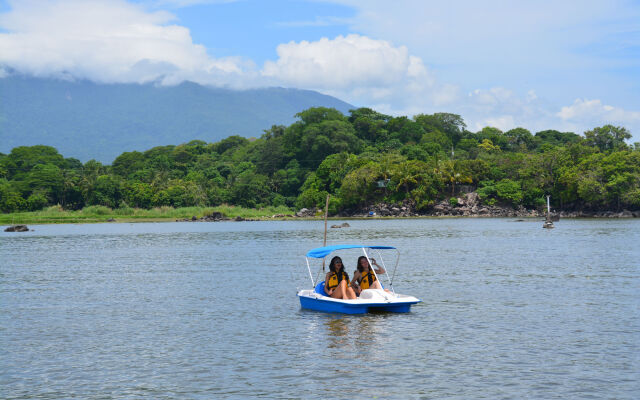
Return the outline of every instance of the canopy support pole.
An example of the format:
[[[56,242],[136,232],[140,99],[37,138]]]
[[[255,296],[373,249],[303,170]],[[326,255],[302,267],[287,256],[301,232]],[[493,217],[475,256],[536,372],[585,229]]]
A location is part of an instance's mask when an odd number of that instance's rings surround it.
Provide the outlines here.
[[[308,270],[312,283],[312,287],[315,288],[315,284],[311,271],[309,261],[309,259],[305,257],[306,262]]]
[[[330,198],[330,194],[327,194],[325,207],[324,222],[324,234],[323,247],[326,246],[327,236],[327,228],[328,210],[329,200]],[[325,258],[323,258],[323,265],[322,263],[323,273],[325,270]]]
[[[380,281],[371,263],[371,261],[367,253],[365,248],[364,247],[362,248],[364,255],[369,263],[370,269],[373,273],[376,278],[376,280]],[[385,293],[384,292],[383,291],[383,295],[388,302],[389,300]]]
[[[387,277],[391,291],[395,294],[395,291],[393,287],[392,279],[391,279],[386,266],[384,262],[383,256],[379,250],[377,250],[377,253],[380,260],[382,264],[382,268],[385,270],[385,274]],[[399,253],[398,256],[399,258]],[[397,262],[396,265],[397,267]],[[372,269],[373,271],[373,266]]]

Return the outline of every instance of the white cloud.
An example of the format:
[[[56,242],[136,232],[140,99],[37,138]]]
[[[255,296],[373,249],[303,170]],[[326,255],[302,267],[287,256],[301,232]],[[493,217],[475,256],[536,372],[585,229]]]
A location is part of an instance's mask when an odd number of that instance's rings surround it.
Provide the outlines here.
[[[414,115],[419,113],[450,112],[462,115],[471,130],[490,125],[505,130],[521,125],[533,132],[544,129],[570,130],[578,133],[606,123],[622,124],[636,134],[640,133],[640,112],[607,105],[600,100],[577,99],[572,105],[560,108],[547,99],[566,104],[573,97],[563,100],[548,90],[551,85],[566,93],[576,93],[557,82],[567,77],[579,76],[583,65],[602,65],[566,49],[603,39],[603,34],[592,34],[586,21],[615,21],[610,5],[590,0],[578,8],[558,3],[551,14],[545,6],[494,2],[462,2],[463,13],[448,5],[406,0],[389,6],[389,2],[345,0],[359,9],[352,26],[361,33],[317,40],[283,43],[276,47],[277,57],[260,67],[241,54],[237,57],[215,58],[203,46],[193,42],[189,29],[178,24],[172,14],[119,0],[10,0],[11,10],[0,14],[0,78],[12,70],[34,75],[83,78],[99,82],[140,82],[159,81],[164,84],[176,84],[187,79],[198,83],[239,88],[275,85],[319,90],[359,106],[367,106],[392,115]],[[205,0],[164,0],[141,3],[177,7],[211,1]],[[337,22],[331,19],[317,19],[311,24],[318,26]],[[590,74],[587,87],[601,80]],[[484,89],[469,90],[478,86],[478,81],[487,82]],[[615,96],[623,90],[607,84]],[[565,27],[574,35],[557,35]],[[607,99],[596,94],[587,94],[591,97]]]
[[[234,58],[211,58],[203,46],[193,43],[188,29],[171,23],[173,16],[166,12],[148,12],[139,6],[127,3],[122,0],[24,0],[11,2],[12,10],[0,16],[0,26],[9,33],[0,33],[0,64],[18,71],[38,76],[68,75],[100,82],[145,82],[161,79],[170,82],[194,78],[203,83],[238,86],[251,70],[251,64]]]
[[[640,125],[632,112],[620,110],[620,105],[637,110],[640,106],[637,91],[640,67],[637,51],[640,40],[640,7],[637,1],[621,0],[602,1],[594,0],[560,2],[553,0],[541,0],[537,2],[459,0],[455,2],[426,2],[422,0],[403,0],[391,3],[383,0],[330,0],[334,2],[354,7],[356,11],[350,25],[352,30],[372,38],[382,38],[406,46],[414,56],[420,57],[440,83],[447,82],[460,88],[461,92],[471,92],[472,96],[458,97],[447,105],[447,111],[462,114],[470,127],[483,124],[489,121],[506,123],[513,119],[513,123],[531,129],[572,129],[579,133],[604,123],[581,113],[580,120],[566,120],[557,115],[559,107],[578,97],[598,98],[615,106],[616,110],[603,110],[596,115],[609,118],[615,117],[629,125],[635,125],[636,140],[640,140]],[[513,94],[510,100],[500,100],[501,95],[490,88],[501,87]],[[425,100],[423,110],[428,111],[439,106]],[[472,91],[480,85],[485,87],[478,93]]]
[[[604,121],[619,122],[636,122],[640,121],[640,111],[630,111],[603,104],[601,100],[597,99],[590,100],[586,99],[576,99],[572,105],[562,107],[560,112],[557,113],[557,116],[564,120],[572,121],[586,119],[584,118]]]
[[[497,128],[504,132],[516,127],[515,121],[513,116],[508,115],[502,116],[484,119],[482,122],[475,123],[476,130],[480,130],[484,127],[488,126]]]
[[[607,124],[620,125],[628,129],[633,135],[631,142],[635,142],[640,141],[640,111],[632,111],[604,104],[600,99],[576,99],[573,104],[563,107],[555,114],[563,123],[567,130],[582,133],[597,126],[602,126]]]
[[[305,41],[282,44],[277,47],[278,61],[266,61],[263,71],[264,76],[273,77],[283,82],[305,87],[328,88],[332,89],[342,86],[388,87],[412,79],[419,78],[428,79],[428,74],[421,60],[409,54],[408,50],[405,46],[395,47],[386,41],[376,40],[363,36],[352,34],[347,36],[339,36],[334,39],[323,38],[314,42]]]
[[[358,105],[366,105],[390,112],[389,108],[399,111],[409,109],[416,106],[449,104],[459,97],[457,85],[439,84],[426,67],[422,59],[411,54],[406,46],[395,46],[386,40],[376,40],[362,35],[352,34],[345,36],[338,36],[333,39],[325,38],[312,42],[305,41],[282,44],[277,47],[278,60],[266,62],[262,71],[263,76],[284,85],[319,90],[336,96]]]

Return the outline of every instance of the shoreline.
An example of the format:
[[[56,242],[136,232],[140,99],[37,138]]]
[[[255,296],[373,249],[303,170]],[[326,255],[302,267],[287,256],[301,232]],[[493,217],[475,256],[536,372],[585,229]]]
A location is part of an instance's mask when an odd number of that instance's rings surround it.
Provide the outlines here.
[[[90,223],[178,222],[261,221],[324,220],[324,210],[317,208],[295,210],[284,206],[257,208],[247,208],[224,205],[213,207],[189,207],[175,208],[166,206],[151,209],[123,208],[112,209],[104,206],[89,206],[79,210],[65,210],[60,206],[52,206],[39,211],[0,214],[0,226],[13,226],[17,225],[69,223],[73,224]],[[331,220],[388,219],[475,218],[515,218],[544,219],[547,213],[540,210],[501,204],[483,204],[476,193],[471,192],[454,199],[443,200],[425,210],[417,210],[414,203],[407,201],[400,204],[379,203],[356,209],[344,210],[327,218]],[[640,218],[640,210],[562,211],[552,211],[552,219],[563,218]]]
[[[188,218],[178,219],[171,217],[136,217],[132,218],[122,217],[94,218],[96,217],[82,218],[56,219],[41,218],[25,220],[16,218],[13,222],[0,219],[0,228],[5,228],[17,225],[42,225],[65,224],[89,224],[112,223],[165,223],[186,222],[199,223],[222,222],[254,222],[277,221],[323,221],[323,216],[288,217],[228,218],[212,219],[200,218],[192,219]],[[483,215],[479,214],[471,215],[428,215],[399,216],[383,216],[379,215],[371,216],[359,215],[343,216],[337,215],[328,217],[328,221],[370,220],[425,219],[512,219],[518,221],[544,221],[544,216],[540,215]],[[583,212],[577,213],[581,215],[568,215],[559,212],[559,219],[609,219],[613,220],[626,219],[636,219],[640,216],[617,216],[621,213],[607,211],[587,214]],[[340,226],[333,226],[329,228],[343,228]]]

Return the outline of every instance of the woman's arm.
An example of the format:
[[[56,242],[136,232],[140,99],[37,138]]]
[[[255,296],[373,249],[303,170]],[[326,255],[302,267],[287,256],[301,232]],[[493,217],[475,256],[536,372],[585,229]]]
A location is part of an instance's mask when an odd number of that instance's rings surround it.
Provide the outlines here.
[[[377,263],[375,259],[371,259],[372,264],[376,266],[375,270],[376,274],[385,274],[386,272],[386,271],[383,267],[378,264]]]
[[[324,291],[326,294],[330,296],[332,293],[332,291],[328,290],[327,287],[328,282],[330,274],[331,273],[327,273],[325,277],[324,287]]]
[[[360,276],[360,272],[357,270],[355,271],[354,272],[353,279],[351,281],[351,286],[356,286],[358,284],[358,280]]]

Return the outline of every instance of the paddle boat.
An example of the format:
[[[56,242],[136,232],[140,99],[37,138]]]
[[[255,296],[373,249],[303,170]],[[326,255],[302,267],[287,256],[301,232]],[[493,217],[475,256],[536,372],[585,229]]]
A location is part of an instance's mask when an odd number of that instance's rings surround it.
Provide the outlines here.
[[[312,285],[312,289],[299,290],[297,294],[303,309],[307,309],[326,312],[353,314],[360,314],[378,311],[402,313],[410,312],[411,305],[421,302],[418,298],[409,295],[397,294],[393,288],[393,278],[398,265],[399,253],[395,247],[387,246],[376,246],[344,244],[316,248],[309,251],[306,255],[307,266]],[[310,259],[322,259],[323,262],[317,277],[325,275],[321,271],[325,269],[325,258],[335,252],[348,249],[361,249],[368,262],[372,265],[370,254],[375,254],[385,271],[388,271],[384,263],[381,250],[395,250],[396,259],[392,277],[387,273],[387,282],[383,283],[372,268],[374,274],[383,287],[387,286],[389,290],[377,289],[364,289],[356,299],[336,299],[327,295],[324,290],[324,280],[319,282],[314,279],[311,269]]]

